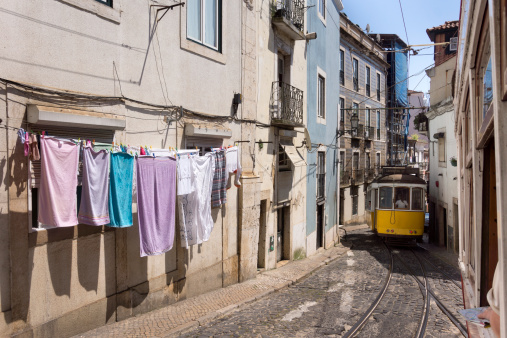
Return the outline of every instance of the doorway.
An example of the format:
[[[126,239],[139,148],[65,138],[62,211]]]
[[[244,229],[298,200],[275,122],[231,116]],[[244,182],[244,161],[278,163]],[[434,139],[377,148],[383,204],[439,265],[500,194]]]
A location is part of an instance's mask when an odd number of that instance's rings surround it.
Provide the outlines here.
[[[262,269],[266,267],[266,252],[267,254],[266,246],[267,242],[266,231],[266,226],[267,220],[266,222],[267,210],[267,200],[261,200],[260,208],[259,229],[258,250],[258,254],[257,267]]]
[[[290,258],[290,207],[289,206],[285,207],[281,207],[277,212],[277,243],[276,258],[277,262],[284,260],[289,260]]]
[[[316,249],[323,247],[323,239],[324,219],[324,203],[317,205],[317,219],[316,244]]]

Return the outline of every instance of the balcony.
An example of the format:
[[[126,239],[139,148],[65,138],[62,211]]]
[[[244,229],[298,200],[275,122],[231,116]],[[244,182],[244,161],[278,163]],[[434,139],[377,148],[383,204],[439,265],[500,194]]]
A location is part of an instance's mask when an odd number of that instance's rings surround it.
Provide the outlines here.
[[[375,134],[375,128],[373,127],[367,126],[365,127],[364,128],[364,139],[366,140],[370,140],[374,138]]]
[[[274,12],[272,20],[273,25],[277,27],[282,32],[286,34],[290,38],[294,40],[305,40],[304,27],[304,21],[305,7],[304,0],[277,0],[274,6]]]
[[[274,125],[299,127],[304,127],[303,114],[303,91],[286,83],[280,82],[273,82],[272,87],[270,107],[271,109],[271,124]]]
[[[376,175],[375,170],[375,168],[368,168],[370,169],[365,169],[364,176],[364,178],[365,182],[369,183],[373,181]]]
[[[362,138],[364,135],[364,125],[360,124],[358,124],[358,129],[351,132],[351,137],[354,138]]]
[[[356,185],[364,183],[364,169],[355,169],[353,170],[352,171],[351,185]]]
[[[350,185],[350,171],[341,171],[340,178],[340,187],[345,187]]]

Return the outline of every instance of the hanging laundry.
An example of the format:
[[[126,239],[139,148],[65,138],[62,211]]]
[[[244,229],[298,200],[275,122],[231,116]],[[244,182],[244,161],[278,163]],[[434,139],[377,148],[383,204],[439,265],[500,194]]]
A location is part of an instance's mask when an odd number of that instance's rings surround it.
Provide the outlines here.
[[[83,149],[83,173],[81,199],[78,217],[79,223],[90,225],[101,225],[110,224],[108,202],[108,190],[109,184],[108,180],[109,172],[109,154],[105,149],[98,152],[94,151],[89,145]]]
[[[140,251],[141,257],[161,254],[167,252],[173,247],[175,228],[176,171],[176,160],[173,158],[162,158],[144,157],[137,159],[137,187],[138,185],[137,204],[140,239]]]
[[[132,225],[132,190],[134,163],[134,157],[126,153],[112,153],[110,156],[110,168],[109,203],[109,208],[110,226],[115,227],[127,227]]]
[[[141,147],[140,150],[140,155],[143,155],[141,156],[146,155],[146,153],[143,147]]]
[[[32,161],[35,160],[40,160],[40,157],[38,145],[38,140],[37,135],[33,134],[31,134],[29,138],[29,152],[30,158]]]
[[[236,175],[234,183],[237,188],[241,185],[240,180],[242,169],[239,158],[239,150],[237,146],[227,148],[226,153],[226,180],[228,183],[228,178],[230,173],[236,173]],[[229,184],[227,188],[231,188]]]
[[[171,150],[165,149],[151,149],[150,152],[151,155],[155,155],[156,157],[163,156],[175,156],[175,152]]]
[[[26,132],[24,138],[25,136],[24,147],[24,156],[28,157],[30,153],[30,144],[29,139],[30,141],[30,136],[28,132]]]
[[[226,191],[227,179],[226,172],[225,153],[224,149],[216,152],[215,166],[215,170],[213,180],[213,184],[211,198],[213,208],[214,207],[218,207],[222,204],[226,204]]]
[[[211,214],[211,194],[215,169],[215,159],[216,155],[213,153],[209,153],[204,156],[190,156],[194,178],[193,183],[194,187],[193,192],[178,196],[178,208],[180,223],[180,227],[181,245],[188,248],[190,245],[199,244],[208,240],[211,234],[214,223]]]
[[[19,138],[22,144],[25,144],[25,137],[26,137],[25,135],[26,133],[24,129],[23,128],[19,128],[17,132]],[[25,156],[27,156],[26,154]]]
[[[178,190],[177,195],[185,195],[191,193],[195,190],[195,186],[193,166],[194,161],[193,156],[195,155],[185,154],[181,154],[178,156],[177,169],[177,177],[178,181],[177,190]]]
[[[79,155],[79,147],[72,142],[68,141],[55,139],[48,137],[41,137],[41,150],[42,154],[40,183],[39,194],[38,218],[39,222],[45,225],[59,227],[66,227],[78,224],[77,213],[77,201],[76,196]]]

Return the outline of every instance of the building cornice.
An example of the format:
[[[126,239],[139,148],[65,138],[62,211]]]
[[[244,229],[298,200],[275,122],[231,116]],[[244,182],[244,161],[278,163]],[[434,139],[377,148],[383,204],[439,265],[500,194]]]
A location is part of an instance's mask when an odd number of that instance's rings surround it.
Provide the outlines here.
[[[452,112],[454,109],[453,99],[452,97],[448,97],[442,101],[430,107],[429,111],[425,113],[425,116],[430,120],[434,119],[435,118],[448,112]]]

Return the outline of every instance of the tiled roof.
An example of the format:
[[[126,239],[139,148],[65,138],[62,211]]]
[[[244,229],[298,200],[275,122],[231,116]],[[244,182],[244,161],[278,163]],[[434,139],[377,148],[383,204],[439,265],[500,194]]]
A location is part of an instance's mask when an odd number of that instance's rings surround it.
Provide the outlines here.
[[[427,29],[427,33],[440,30],[445,30],[459,27],[459,21],[457,20],[453,20],[455,21],[446,21],[444,24]]]

